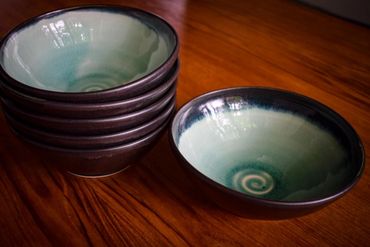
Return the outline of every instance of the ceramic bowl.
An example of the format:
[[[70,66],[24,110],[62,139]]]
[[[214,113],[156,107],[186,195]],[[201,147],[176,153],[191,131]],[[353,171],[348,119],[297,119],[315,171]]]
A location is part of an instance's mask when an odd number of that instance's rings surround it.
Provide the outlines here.
[[[44,130],[33,128],[10,116],[5,113],[6,118],[9,122],[12,129],[31,140],[48,145],[52,145],[56,147],[69,148],[88,149],[109,147],[125,143],[131,142],[144,136],[157,129],[167,121],[175,109],[175,102],[167,105],[163,111],[151,120],[131,129],[104,135],[83,136],[55,134]]]
[[[73,118],[77,119],[82,118],[95,118],[113,116],[136,111],[149,105],[160,99],[169,89],[172,86],[176,83],[179,67],[177,62],[165,78],[162,79],[162,83],[149,91],[129,99],[123,99],[109,102],[87,103],[63,102],[38,98],[27,95],[3,83],[0,83],[0,89],[4,95],[4,97],[10,100],[18,105],[26,111],[38,114],[46,115],[52,117]]]
[[[91,135],[108,134],[129,129],[142,124],[151,120],[163,111],[168,104],[174,104],[175,101],[176,85],[173,85],[169,91],[161,98],[156,102],[144,108],[137,111],[112,117],[84,119],[62,118],[56,118],[25,111],[20,107],[9,101],[4,98],[1,99],[5,113],[18,119],[24,123],[35,128],[42,129],[53,132],[62,134],[79,135]]]
[[[269,88],[233,88],[213,92],[203,95],[189,102],[178,111],[171,125],[171,138],[173,146],[187,170],[209,197],[221,206],[237,214],[257,218],[282,218],[303,215],[326,205],[349,191],[359,179],[364,167],[364,150],[359,138],[353,128],[339,115],[327,107],[312,99],[293,93]]]
[[[162,18],[142,10],[132,8],[116,6],[84,6],[58,10],[44,14],[26,21],[15,28],[5,36],[0,45],[0,75],[3,82],[30,96],[41,98],[70,102],[102,102],[134,97],[157,86],[176,61],[178,53],[178,39],[175,30]]]
[[[46,161],[60,168],[60,169],[68,171],[76,175],[91,177],[111,175],[115,173],[123,170],[136,163],[155,143],[169,123],[169,119],[157,129],[141,138],[131,142],[114,146],[113,147],[94,149],[72,149],[56,147],[35,141],[27,138],[19,133],[15,132],[21,139],[30,144],[29,146],[36,153]]]

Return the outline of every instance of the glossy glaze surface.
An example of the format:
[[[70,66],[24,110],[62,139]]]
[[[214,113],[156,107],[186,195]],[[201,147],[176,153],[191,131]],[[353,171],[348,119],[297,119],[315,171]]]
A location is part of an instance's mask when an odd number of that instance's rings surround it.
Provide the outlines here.
[[[98,91],[123,85],[147,75],[164,63],[175,49],[176,43],[175,35],[167,25],[156,18],[143,12],[128,9],[126,10],[90,8],[91,9],[78,9],[69,11],[57,12],[51,15],[28,24],[10,35],[4,43],[1,50],[0,59],[1,65],[6,72],[15,79],[32,87],[51,91],[64,92],[81,92]]]
[[[195,123],[181,135],[179,142],[179,149],[190,163],[194,165],[201,173],[228,187],[252,196],[269,199],[286,201],[309,200],[327,196],[341,188],[348,180],[350,174],[350,166],[347,162],[348,157],[344,149],[333,136],[301,117],[290,113],[251,107],[250,109],[226,110],[225,114],[217,113],[213,116],[209,115]],[[211,112],[218,111],[209,105],[207,110]]]
[[[239,88],[218,91],[201,96],[185,105],[176,116],[172,126],[175,143],[179,151],[186,161],[204,176],[228,188],[253,197],[282,202],[298,202],[319,200],[336,195],[356,181],[362,170],[362,162],[363,158],[362,145],[356,134],[344,120],[329,109],[305,97],[277,90],[258,88]]]

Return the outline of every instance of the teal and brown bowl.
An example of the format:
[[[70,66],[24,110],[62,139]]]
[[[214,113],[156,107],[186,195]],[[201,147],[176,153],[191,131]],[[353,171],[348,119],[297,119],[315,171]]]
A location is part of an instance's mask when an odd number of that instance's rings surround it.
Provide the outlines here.
[[[25,94],[34,97],[67,102],[103,102],[135,97],[159,85],[164,77],[173,66],[177,58],[179,47],[176,31],[163,19],[155,15],[142,10],[128,7],[104,5],[90,5],[57,10],[32,18],[22,23],[9,32],[0,43],[0,81]]]
[[[193,99],[179,110],[172,123],[170,135],[173,146],[183,165],[205,194],[222,207],[236,214],[256,218],[277,219],[302,215],[318,209],[334,201],[352,188],[359,179],[364,168],[364,149],[358,136],[352,127],[341,116],[322,104],[310,98],[290,92],[275,89],[246,87],[227,89],[211,92]]]

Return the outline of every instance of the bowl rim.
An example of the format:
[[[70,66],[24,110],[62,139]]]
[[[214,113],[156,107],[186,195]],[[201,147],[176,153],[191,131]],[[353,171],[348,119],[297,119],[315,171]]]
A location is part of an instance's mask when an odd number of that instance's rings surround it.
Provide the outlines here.
[[[68,153],[69,155],[82,156],[86,156],[86,155],[97,158],[105,156],[109,156],[126,151],[137,149],[147,145],[154,141],[163,131],[165,131],[166,127],[170,122],[171,118],[171,114],[158,128],[146,135],[138,139],[125,143],[121,143],[111,147],[84,149],[71,148],[57,147],[39,142],[27,137],[11,128],[12,132],[26,142],[36,146],[40,148],[44,148],[44,149],[56,152]]]
[[[152,125],[160,124],[158,125],[161,126],[175,110],[175,101],[173,103],[166,105],[162,112],[147,122],[145,122],[137,126],[135,126],[129,129],[115,132],[106,134],[76,136],[78,135],[55,133],[49,132],[41,129],[35,128],[28,126],[18,119],[12,116],[6,112],[4,112],[5,117],[10,119],[11,122],[19,126],[23,129],[27,131],[32,131],[33,134],[38,135],[45,136],[49,138],[57,139],[61,139],[68,142],[75,142],[82,139],[86,142],[88,141],[91,142],[110,139],[120,138],[123,136],[134,134],[142,131],[148,128]],[[11,128],[22,134],[23,130],[21,131],[15,130],[19,128],[12,125]],[[122,143],[129,143],[126,141],[116,142],[116,145]],[[77,148],[75,147],[67,147],[61,146],[61,148]],[[85,149],[96,149],[94,148],[82,148]],[[54,145],[46,143],[44,145]],[[55,148],[60,146],[55,145]],[[39,142],[38,139],[34,141]],[[150,132],[146,133],[149,134]]]
[[[117,86],[102,90],[83,92],[68,92],[52,91],[31,86],[17,80],[8,74],[0,62],[0,77],[4,78],[4,81],[17,88],[36,95],[48,95],[45,97],[54,97],[61,98],[65,97],[74,98],[85,98],[101,96],[101,94],[106,94],[117,93],[121,91],[125,91],[133,87],[133,85],[144,84],[149,81],[157,79],[162,70],[165,70],[167,65],[170,64],[176,60],[179,49],[179,38],[175,29],[165,19],[158,15],[148,11],[132,7],[109,4],[87,4],[64,8],[60,8],[55,10],[45,12],[27,19],[9,30],[0,41],[0,55],[3,52],[5,45],[11,36],[17,32],[41,20],[46,19],[68,12],[83,10],[106,10],[118,13],[137,12],[151,17],[157,19],[169,28],[174,37],[174,47],[164,62],[163,62],[151,72],[139,78]],[[136,17],[137,19],[141,19]],[[0,59],[2,59],[1,55]]]
[[[180,66],[178,61],[176,61],[174,66],[171,69],[169,74],[163,79],[161,84],[152,89],[148,91],[133,97],[127,99],[107,101],[108,102],[84,102],[80,103],[76,102],[67,102],[48,99],[39,98],[35,96],[25,94],[24,92],[21,92],[6,84],[0,85],[0,89],[4,88],[4,89],[12,94],[12,96],[7,96],[8,93],[4,93],[6,98],[14,102],[18,102],[23,101],[24,98],[26,102],[31,102],[35,104],[45,104],[50,110],[53,106],[59,109],[63,108],[63,111],[74,111],[77,107],[79,111],[81,110],[88,110],[90,111],[97,110],[108,107],[109,108],[116,108],[136,103],[151,97],[157,96],[153,103],[157,100],[164,96],[176,82],[178,75]],[[12,100],[15,96],[18,100]],[[133,111],[128,111],[125,113],[129,113]]]
[[[125,113],[117,115],[104,117],[92,118],[70,118],[51,116],[45,114],[41,114],[27,111],[23,109],[19,105],[15,104],[12,100],[0,97],[0,102],[8,108],[4,110],[8,112],[10,111],[7,109],[15,109],[18,113],[23,115],[28,118],[38,119],[36,121],[45,121],[57,123],[79,124],[88,123],[101,124],[113,122],[118,122],[123,121],[127,119],[131,119],[136,117],[145,115],[151,112],[152,110],[164,107],[170,102],[175,101],[176,97],[175,97],[177,85],[173,83],[165,94],[154,102],[149,105],[145,107],[132,112]]]
[[[176,153],[180,158],[187,169],[189,171],[199,179],[205,182],[209,185],[215,187],[222,192],[238,198],[242,200],[252,201],[257,204],[267,206],[265,205],[276,206],[283,208],[303,208],[309,206],[316,206],[333,201],[333,200],[342,196],[352,188],[358,182],[362,175],[365,167],[365,159],[366,159],[364,146],[359,136],[351,125],[338,113],[332,109],[316,100],[307,96],[294,92],[278,88],[259,86],[243,86],[241,87],[231,87],[214,90],[197,96],[195,98],[191,99],[181,106],[172,120],[170,126],[169,134],[170,136],[170,143]],[[183,155],[178,148],[174,135],[174,130],[176,129],[175,122],[189,109],[201,102],[205,102],[213,98],[221,96],[225,93],[245,91],[248,91],[253,90],[268,91],[295,97],[306,102],[317,110],[325,111],[341,121],[340,125],[344,125],[351,133],[345,135],[351,137],[350,147],[356,146],[360,155],[359,159],[360,161],[359,168],[354,177],[350,182],[338,191],[328,196],[321,198],[311,200],[289,201],[282,201],[255,197],[232,189],[208,177],[193,166]]]

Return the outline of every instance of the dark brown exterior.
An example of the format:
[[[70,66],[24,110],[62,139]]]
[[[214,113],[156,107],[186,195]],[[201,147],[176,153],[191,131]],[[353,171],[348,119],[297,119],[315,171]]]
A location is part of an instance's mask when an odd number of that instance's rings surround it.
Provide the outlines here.
[[[51,132],[30,127],[18,120],[5,113],[5,117],[13,129],[20,134],[38,142],[50,145],[67,148],[76,148],[81,149],[88,148],[86,149],[109,147],[133,141],[146,135],[158,128],[164,123],[175,110],[175,101],[167,106],[161,113],[150,121],[131,129],[123,131],[105,135],[81,136],[55,134]]]
[[[112,116],[136,111],[145,107],[153,103],[163,96],[176,81],[178,74],[179,66],[177,61],[176,63],[161,81],[158,86],[144,93],[129,99],[124,98],[116,101],[95,103],[97,102],[85,103],[78,103],[74,102],[70,103],[44,99],[31,96],[23,93],[5,83],[0,83],[0,89],[3,93],[4,97],[16,103],[29,112],[36,113],[53,117],[77,118],[94,118]]]
[[[175,102],[176,84],[171,87],[171,89],[163,97],[153,104],[138,111],[126,114],[122,114],[117,116],[105,118],[83,119],[54,118],[36,114],[30,112],[26,112],[9,101],[2,99],[4,111],[9,115],[14,116],[25,124],[32,126],[39,129],[43,129],[52,131],[56,133],[84,135],[89,135],[106,134],[126,130],[134,127],[151,120],[161,112],[168,104],[172,104]]]
[[[60,169],[68,171],[77,175],[86,176],[104,176],[112,174],[124,169],[135,163],[138,159],[143,157],[145,154],[160,136],[165,129],[171,119],[169,117],[166,122],[156,130],[140,139],[124,144],[108,148],[98,149],[67,149],[55,147],[31,140],[19,133],[15,132],[20,138],[31,144],[30,146],[37,154],[42,156],[54,165],[58,166]]]

